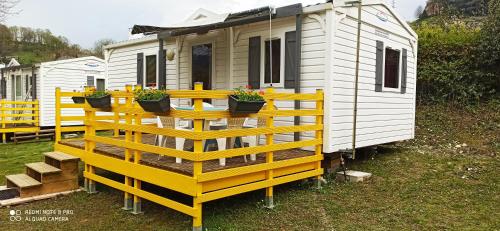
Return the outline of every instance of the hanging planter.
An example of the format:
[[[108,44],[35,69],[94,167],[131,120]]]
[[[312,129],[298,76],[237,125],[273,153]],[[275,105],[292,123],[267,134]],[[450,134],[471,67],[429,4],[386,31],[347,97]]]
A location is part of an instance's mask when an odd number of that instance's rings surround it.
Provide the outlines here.
[[[84,104],[85,102],[85,97],[81,96],[73,96],[72,99],[75,104]]]
[[[135,96],[135,99],[144,110],[148,112],[159,113],[164,113],[170,111],[170,98],[168,94],[164,91],[155,89],[146,89],[142,90],[138,90],[134,92]]]
[[[90,105],[94,108],[107,109],[111,108],[111,96],[108,92],[102,91],[97,91],[93,93],[85,97],[85,98]]]
[[[262,95],[265,94],[261,91],[258,93],[251,90],[247,87],[246,89],[239,88],[235,89],[235,94],[228,97],[228,101],[229,111],[231,114],[238,115],[245,114],[258,113],[265,103],[265,101]]]

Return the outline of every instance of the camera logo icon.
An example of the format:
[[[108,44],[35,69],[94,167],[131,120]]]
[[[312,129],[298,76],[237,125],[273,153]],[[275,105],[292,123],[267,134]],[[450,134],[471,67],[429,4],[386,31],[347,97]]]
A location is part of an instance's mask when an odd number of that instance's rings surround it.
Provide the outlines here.
[[[21,215],[21,211],[19,210],[10,210],[9,212],[10,218],[9,216],[10,221],[21,221],[22,219]]]

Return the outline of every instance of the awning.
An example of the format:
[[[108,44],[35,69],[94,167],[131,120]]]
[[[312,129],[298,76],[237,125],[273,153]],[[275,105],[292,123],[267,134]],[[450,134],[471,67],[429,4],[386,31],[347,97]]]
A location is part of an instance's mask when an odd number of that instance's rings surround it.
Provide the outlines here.
[[[194,33],[205,33],[211,30],[225,28],[268,20],[269,16],[272,12],[268,6],[255,9],[229,14],[224,21],[220,22],[196,26],[186,27],[162,27],[142,25],[133,25],[132,34],[144,33],[145,34],[158,34],[158,39],[164,39],[168,37],[183,35]],[[272,19],[299,15],[302,11],[302,4],[295,4],[277,8],[276,11],[271,15]]]

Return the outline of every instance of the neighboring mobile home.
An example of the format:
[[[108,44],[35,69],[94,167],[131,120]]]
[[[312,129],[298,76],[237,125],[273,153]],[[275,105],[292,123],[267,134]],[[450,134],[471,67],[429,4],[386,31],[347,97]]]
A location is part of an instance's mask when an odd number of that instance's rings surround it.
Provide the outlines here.
[[[86,57],[47,62],[31,65],[21,65],[6,67],[1,70],[3,83],[1,92],[2,98],[8,101],[30,101],[39,100],[39,125],[42,127],[51,127],[55,126],[55,88],[60,87],[62,90],[69,91],[77,90],[82,91],[84,86],[95,86],[99,89],[106,90],[106,81],[104,77],[104,60],[93,56]],[[75,115],[83,115],[82,109],[73,110]]]
[[[218,14],[201,9],[179,24],[167,27],[134,25],[132,34],[142,34],[142,37],[105,46],[106,73],[110,89],[123,89],[126,84],[139,84],[145,87],[160,87],[168,89],[191,89],[194,82],[204,82],[204,89],[229,89],[249,85],[256,90],[271,87],[282,92],[314,92],[317,88],[325,91],[324,114],[324,153],[331,153],[352,148],[352,138],[357,37],[357,6],[343,1],[330,1],[325,3],[303,7],[299,4],[276,8],[266,7],[232,14]],[[383,0],[365,0],[362,4],[362,15],[360,56],[356,148],[410,139],[414,138],[417,36],[407,23]],[[289,135],[275,136],[276,140],[289,141],[306,136],[313,137],[313,133],[303,133],[299,136]],[[311,108],[313,104],[284,103],[276,105],[281,108]],[[308,124],[314,120],[280,120],[276,123]],[[222,100],[211,103],[224,107],[227,101]],[[182,104],[190,102],[176,102]]]

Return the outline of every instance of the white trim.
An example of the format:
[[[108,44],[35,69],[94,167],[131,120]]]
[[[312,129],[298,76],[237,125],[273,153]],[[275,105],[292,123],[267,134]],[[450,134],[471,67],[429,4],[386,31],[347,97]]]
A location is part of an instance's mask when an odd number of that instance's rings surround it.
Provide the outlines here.
[[[401,92],[402,69],[402,49],[401,45],[397,45],[397,43],[389,41],[389,43],[386,39],[386,41],[384,41],[383,53],[383,57],[382,80],[382,92]],[[386,49],[388,48],[399,51],[399,62],[397,78],[398,86],[397,88],[385,87],[385,71],[386,53]]]
[[[325,15],[325,19],[327,27],[325,35],[326,40],[325,47],[325,66],[324,87],[324,101],[323,134],[323,153],[331,153],[333,146],[331,143],[331,129],[332,119],[331,115],[332,103],[331,97],[332,95],[333,67],[332,69],[333,61],[333,57],[334,45],[333,41],[334,33],[332,33],[336,30],[337,24],[331,22],[335,22],[337,16],[334,11],[327,11]]]
[[[322,33],[326,33],[325,20],[326,19],[323,19],[320,15],[316,14],[308,14],[307,17],[314,20],[318,22],[320,26],[322,31],[324,32]]]
[[[362,2],[362,6],[379,5],[381,5],[387,9],[396,19],[404,28],[410,35],[416,39],[418,39],[418,36],[409,25],[392,7],[388,6],[386,2],[383,0],[363,0]],[[339,7],[356,7],[356,5],[349,5],[345,3],[349,1],[343,0],[334,0],[332,4],[334,8]]]
[[[284,87],[285,57],[285,32],[295,31],[295,27],[284,27],[280,26],[272,29],[271,33],[271,39],[280,39],[280,83],[274,83],[270,84],[268,83],[264,83],[265,75],[264,76],[265,70],[265,42],[270,40],[269,33],[260,34],[261,38],[261,56],[260,61],[261,65],[260,72],[260,84],[261,88],[269,87],[282,88]],[[272,80],[272,75],[271,78]]]
[[[230,27],[228,31],[228,35],[229,34],[227,43],[229,46],[229,54],[228,56],[229,62],[225,62],[229,64],[228,72],[229,82],[228,87],[231,91],[234,87],[234,49],[235,39],[234,41],[235,36],[233,27]],[[239,31],[238,33],[238,39],[239,37]]]

